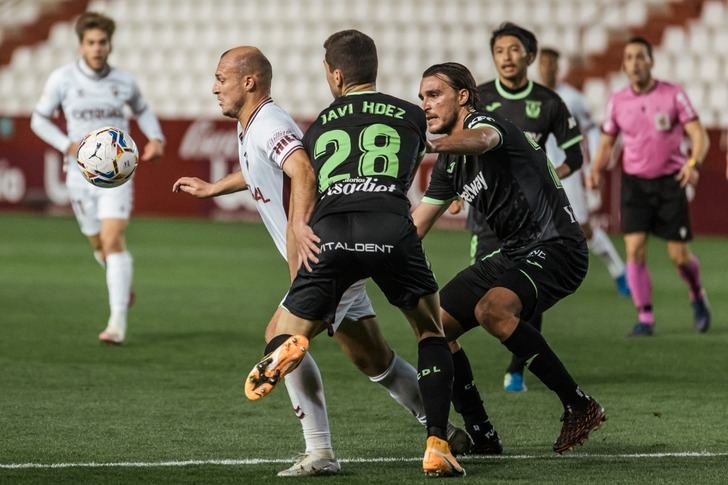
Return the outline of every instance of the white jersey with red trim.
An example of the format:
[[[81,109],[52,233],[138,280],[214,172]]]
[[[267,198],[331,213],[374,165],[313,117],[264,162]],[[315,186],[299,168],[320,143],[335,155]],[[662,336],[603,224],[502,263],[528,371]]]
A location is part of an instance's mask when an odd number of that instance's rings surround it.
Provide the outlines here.
[[[257,107],[244,129],[238,122],[239,158],[241,169],[262,220],[282,256],[287,259],[286,241],[287,215],[290,196],[290,180],[283,170],[283,166],[288,157],[295,151],[303,148],[302,141],[303,133],[287,112],[268,98]]]

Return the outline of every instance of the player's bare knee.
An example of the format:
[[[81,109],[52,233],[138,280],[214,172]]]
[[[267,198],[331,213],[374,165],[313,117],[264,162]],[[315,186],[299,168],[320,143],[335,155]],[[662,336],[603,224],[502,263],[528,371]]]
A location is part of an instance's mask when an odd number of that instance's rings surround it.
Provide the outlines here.
[[[480,325],[486,329],[490,334],[502,340],[510,335],[518,321],[518,319],[514,313],[511,303],[508,299],[504,299],[498,292],[491,291],[484,296],[477,304],[475,310],[475,316]]]

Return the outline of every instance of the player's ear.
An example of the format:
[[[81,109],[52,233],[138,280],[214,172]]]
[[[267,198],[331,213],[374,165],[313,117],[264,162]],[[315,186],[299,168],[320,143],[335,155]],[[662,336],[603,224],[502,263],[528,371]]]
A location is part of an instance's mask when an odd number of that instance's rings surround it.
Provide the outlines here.
[[[465,106],[469,103],[470,99],[470,92],[466,89],[460,89],[458,93],[458,103],[460,107]]]
[[[341,70],[337,68],[338,69],[334,69],[333,73],[333,79],[335,83],[335,84],[338,88],[342,88],[344,85],[344,78],[343,74]]]
[[[245,90],[245,91],[250,92],[254,90],[257,83],[255,77],[252,75],[246,75],[245,77],[244,75],[243,86]]]
[[[530,65],[534,62],[536,58],[536,54],[534,53],[528,53],[527,56],[527,64]]]

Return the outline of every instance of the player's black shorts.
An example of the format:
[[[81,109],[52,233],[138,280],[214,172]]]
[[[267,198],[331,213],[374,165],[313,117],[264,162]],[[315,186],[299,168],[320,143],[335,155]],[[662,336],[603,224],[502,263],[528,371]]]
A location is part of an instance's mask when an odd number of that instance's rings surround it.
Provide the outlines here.
[[[357,212],[353,213],[331,214],[314,223],[313,230],[321,240],[320,245],[319,263],[314,264],[310,273],[304,267],[299,271],[283,303],[284,307],[296,316],[310,320],[333,321],[336,309],[343,293],[356,281],[369,277],[373,279],[393,305],[405,309],[413,309],[422,297],[437,292],[438,286],[430,269],[414,225],[409,217],[392,213]]]
[[[621,217],[622,229],[625,234],[640,232],[650,233],[669,241],[688,241],[692,239],[692,234],[689,216],[688,202],[685,190],[675,178],[675,173],[653,179],[647,179],[623,173],[621,188]]]
[[[475,308],[477,304],[490,289],[496,287],[508,288],[518,295],[522,304],[521,318],[527,321],[534,315],[542,313],[557,302],[575,291],[580,285],[586,275],[588,268],[588,251],[585,241],[579,242],[564,240],[557,240],[543,243],[533,248],[528,255],[511,258],[499,251],[475,263],[462,271],[443,287],[440,293],[440,306],[456,319],[466,331],[479,325],[475,317]]]
[[[475,230],[472,235],[470,252],[471,264],[482,259],[488,255],[500,249],[501,245],[500,241],[487,224],[483,224],[476,233]]]

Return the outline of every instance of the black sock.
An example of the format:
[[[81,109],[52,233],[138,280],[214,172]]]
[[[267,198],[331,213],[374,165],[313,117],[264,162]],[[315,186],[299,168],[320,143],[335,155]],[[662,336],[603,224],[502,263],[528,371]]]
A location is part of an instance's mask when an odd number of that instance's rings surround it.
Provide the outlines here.
[[[276,349],[288,339],[292,335],[288,334],[282,334],[274,337],[267,343],[264,351],[264,355],[267,355],[272,352]]]
[[[475,426],[481,426],[489,420],[480,395],[475,384],[471,367],[468,359],[463,349],[452,354],[454,369],[454,377],[453,384],[452,401],[455,411],[462,416],[466,426],[466,429]]]
[[[511,361],[507,369],[507,373],[523,373],[526,363],[526,359],[520,358],[513,354],[512,355]],[[528,323],[536,329],[540,334],[542,326],[542,313],[537,313],[539,314],[534,315]]]
[[[436,436],[441,439],[447,440],[447,426],[453,378],[453,360],[445,337],[429,337],[420,341],[418,345],[418,382],[427,418],[426,424],[428,436]]]
[[[570,404],[573,408],[581,409],[585,406],[588,399],[581,391],[560,360],[548,345],[544,338],[535,328],[524,322],[520,322],[511,336],[502,343],[513,353],[519,357],[532,362],[528,366],[529,370],[535,375],[550,389],[558,395],[564,407]]]

